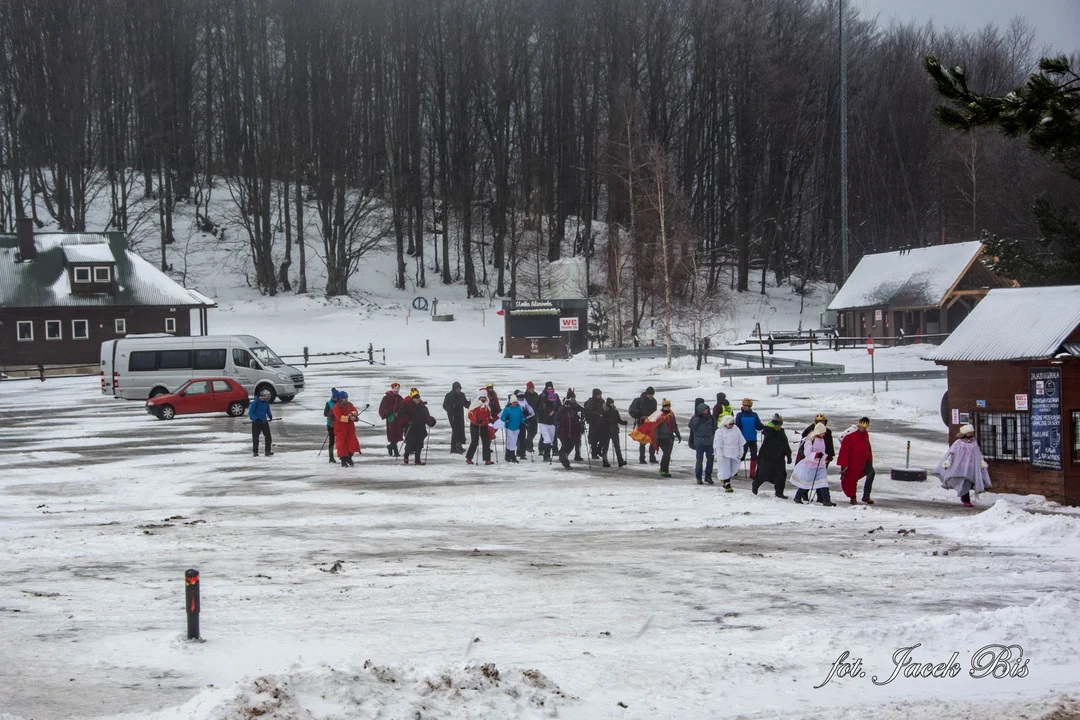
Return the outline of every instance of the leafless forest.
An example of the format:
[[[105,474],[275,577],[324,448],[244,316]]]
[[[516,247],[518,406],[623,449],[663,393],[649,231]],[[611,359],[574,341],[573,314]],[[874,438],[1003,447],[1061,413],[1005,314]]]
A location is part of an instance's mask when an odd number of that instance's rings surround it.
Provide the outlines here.
[[[207,231],[223,222],[209,211],[211,192],[232,202],[262,292],[308,291],[305,252],[317,251],[327,264],[326,295],[341,294],[367,252],[383,242],[396,247],[397,284],[464,283],[470,295],[517,295],[524,271],[570,255],[585,256],[600,280],[595,292],[625,299],[634,331],[647,304],[673,289],[676,301],[724,290],[758,290],[769,272],[781,283],[842,279],[839,212],[838,5],[832,0],[32,0],[2,0],[0,15],[0,229],[10,230],[19,216],[54,221],[65,230],[103,230],[87,226],[87,208],[96,201],[112,208],[108,229],[128,229],[135,203],[153,206],[153,244],[141,250],[164,264],[178,205],[192,206]],[[936,125],[931,110],[939,101],[920,62],[930,52],[950,64],[965,64],[975,88],[999,93],[1022,84],[1042,50],[1023,21],[967,35],[916,25],[878,28],[848,3],[843,30],[848,54],[851,265],[865,252],[979,237],[983,231],[1034,241],[1033,197],[1061,192],[1062,175],[1046,160],[991,130],[962,135]]]

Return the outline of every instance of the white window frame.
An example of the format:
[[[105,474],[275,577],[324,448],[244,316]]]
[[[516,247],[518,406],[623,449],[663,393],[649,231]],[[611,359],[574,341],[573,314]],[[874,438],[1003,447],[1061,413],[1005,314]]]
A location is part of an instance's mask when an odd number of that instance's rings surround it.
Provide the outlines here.
[[[62,320],[45,320],[45,339],[48,341],[62,340]],[[58,330],[56,337],[51,337],[49,332],[50,324],[55,324]]]
[[[93,282],[98,283],[111,283],[111,268],[108,266],[95,266],[93,269]],[[102,270],[105,276],[102,280],[98,275]]]
[[[84,319],[77,320],[72,320],[72,339],[77,340],[85,340],[89,339],[89,321]],[[78,323],[84,323],[86,331],[84,336],[80,336],[76,329]]]
[[[126,334],[126,318],[115,318],[114,322],[115,334]]]
[[[176,317],[165,317],[165,333],[176,333]]]
[[[33,321],[17,321],[17,340],[20,342],[31,342],[34,340],[33,331]],[[29,337],[22,337],[22,330],[24,326],[29,326],[30,332]]]
[[[92,283],[92,275],[91,268],[86,266],[78,267],[78,266],[73,269],[74,282],[79,283]],[[86,275],[85,279],[79,279],[80,271],[85,271]]]

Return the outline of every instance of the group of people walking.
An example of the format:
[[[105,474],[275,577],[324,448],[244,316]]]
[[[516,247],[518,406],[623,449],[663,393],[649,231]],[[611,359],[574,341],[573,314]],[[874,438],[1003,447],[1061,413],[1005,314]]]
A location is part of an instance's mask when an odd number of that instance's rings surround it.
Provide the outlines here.
[[[583,463],[582,448],[603,467],[610,467],[609,450],[620,468],[628,464],[621,449],[627,435],[639,443],[638,463],[658,464],[661,477],[669,478],[673,447],[683,439],[669,400],[657,401],[653,387],[646,388],[629,406],[628,413],[635,426],[630,433],[613,400],[596,387],[581,405],[572,387],[560,398],[549,380],[539,392],[532,382],[508,395],[503,406],[492,382],[478,389],[470,400],[457,381],[442,400],[451,432],[450,453],[465,455],[465,463],[493,465],[493,445],[502,430],[505,463],[516,463],[536,452],[549,464],[556,457],[563,468],[572,469],[571,461]],[[720,485],[727,492],[734,492],[731,481],[743,470],[755,496],[766,483],[772,485],[775,496],[787,500],[784,490],[789,477],[787,466],[793,464],[789,479],[796,489],[794,503],[812,502],[811,494],[823,506],[835,506],[830,494],[827,469],[835,460],[840,469],[841,489],[851,505],[860,505],[859,484],[862,480],[861,503],[873,505],[872,492],[876,472],[867,416],[839,434],[839,452],[827,416],[820,412],[800,434],[793,449],[779,413],[763,424],[750,398],[744,398],[737,414],[722,391],[711,408],[702,397],[694,400],[695,412],[688,424],[688,444],[695,454],[694,474],[698,485]],[[400,384],[395,381],[385,393],[377,411],[385,426],[388,455],[422,467],[426,463],[425,442],[436,421],[415,387],[403,398]],[[991,487],[987,466],[974,439],[974,428],[966,424],[935,471],[944,486],[955,490],[963,503],[970,507],[970,494]],[[350,401],[347,393],[333,388],[324,410],[331,461],[352,468],[360,449],[355,427],[361,413]],[[262,397],[251,405],[254,452],[258,455],[258,435],[264,432],[269,456],[269,404]]]

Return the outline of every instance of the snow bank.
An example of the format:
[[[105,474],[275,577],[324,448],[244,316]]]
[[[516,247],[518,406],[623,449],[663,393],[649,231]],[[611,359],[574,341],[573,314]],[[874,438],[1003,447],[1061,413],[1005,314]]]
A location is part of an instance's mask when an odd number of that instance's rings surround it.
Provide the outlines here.
[[[941,530],[946,534],[982,543],[999,544],[1076,555],[1080,555],[1080,517],[1070,514],[1032,512],[1017,503],[1004,499],[998,499],[992,507],[978,515],[952,520]]]
[[[422,671],[412,668],[374,665],[368,660],[362,667],[337,669],[325,666],[247,679],[227,689],[207,689],[185,704],[150,716],[154,720],[246,720],[255,716],[265,720],[293,720],[308,718],[360,720],[370,718],[534,718],[558,717],[558,705],[572,700],[543,674],[531,669],[498,670],[494,664],[471,665],[463,668]]]

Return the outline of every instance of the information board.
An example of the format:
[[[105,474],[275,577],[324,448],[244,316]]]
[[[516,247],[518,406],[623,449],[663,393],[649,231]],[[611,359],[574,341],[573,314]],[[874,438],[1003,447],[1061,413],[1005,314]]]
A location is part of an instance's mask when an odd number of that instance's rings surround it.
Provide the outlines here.
[[[1031,468],[1037,470],[1063,470],[1061,391],[1061,368],[1030,368],[1029,373],[1029,390],[1028,399],[1030,423]]]

